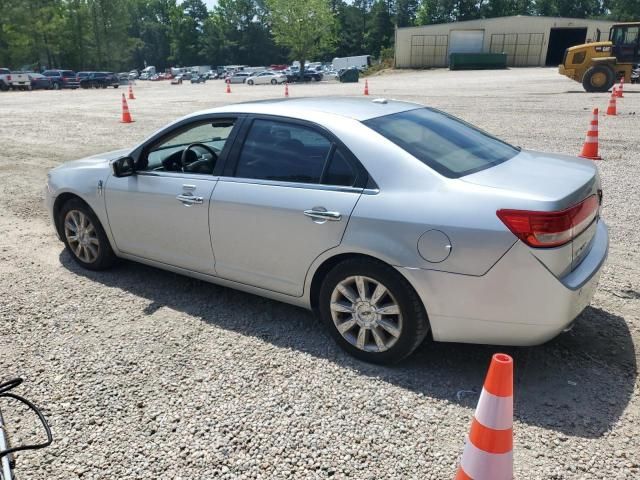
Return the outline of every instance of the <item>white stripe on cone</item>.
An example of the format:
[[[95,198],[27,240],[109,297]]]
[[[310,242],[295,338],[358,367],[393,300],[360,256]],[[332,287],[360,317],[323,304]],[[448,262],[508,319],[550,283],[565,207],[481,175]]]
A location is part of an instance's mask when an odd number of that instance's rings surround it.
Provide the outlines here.
[[[474,480],[513,480],[513,451],[502,454],[496,454],[488,453],[475,447],[467,437],[461,461],[461,465],[465,473]]]
[[[513,396],[503,397],[496,396],[487,391],[483,388],[479,399],[475,415],[476,420],[484,426],[496,430],[504,430],[512,428],[513,424]]]

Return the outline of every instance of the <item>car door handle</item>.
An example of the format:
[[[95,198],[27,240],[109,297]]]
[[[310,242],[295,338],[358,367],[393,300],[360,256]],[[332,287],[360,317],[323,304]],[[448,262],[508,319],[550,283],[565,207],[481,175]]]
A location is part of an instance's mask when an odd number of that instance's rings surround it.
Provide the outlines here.
[[[303,214],[314,219],[323,220],[336,221],[340,221],[342,217],[339,212],[325,211],[310,209],[312,210],[304,210]]]
[[[176,197],[180,202],[181,202],[186,205],[203,204],[203,197],[201,197],[190,195],[181,194]]]

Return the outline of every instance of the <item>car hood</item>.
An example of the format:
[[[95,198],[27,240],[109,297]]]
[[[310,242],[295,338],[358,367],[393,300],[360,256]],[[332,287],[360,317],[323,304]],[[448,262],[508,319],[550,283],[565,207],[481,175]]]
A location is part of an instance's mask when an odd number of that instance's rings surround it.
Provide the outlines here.
[[[513,158],[498,165],[461,178],[465,182],[512,192],[515,196],[548,203],[549,207],[558,209],[565,208],[580,201],[599,188],[597,168],[592,161],[564,155],[523,150]]]
[[[130,149],[121,149],[90,156],[82,159],[66,162],[54,169],[55,170],[61,170],[75,168],[88,168],[103,167],[107,165],[110,161],[126,155],[130,152]]]

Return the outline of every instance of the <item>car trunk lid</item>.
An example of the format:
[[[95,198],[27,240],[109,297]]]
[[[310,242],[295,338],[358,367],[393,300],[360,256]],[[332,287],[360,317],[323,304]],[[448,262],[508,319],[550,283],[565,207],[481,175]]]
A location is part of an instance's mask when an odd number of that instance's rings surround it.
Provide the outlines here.
[[[523,151],[511,159],[493,167],[461,178],[464,182],[502,190],[505,194],[503,214],[497,213],[505,225],[530,246],[533,254],[556,276],[562,277],[577,267],[590,250],[597,224],[601,199],[600,183],[596,167],[592,162],[568,156],[527,151]],[[535,224],[547,232],[540,235],[540,243],[533,235],[529,242],[524,234],[520,235],[515,231],[521,227],[525,229],[523,222],[530,227]],[[512,212],[511,216],[504,214],[505,211]]]

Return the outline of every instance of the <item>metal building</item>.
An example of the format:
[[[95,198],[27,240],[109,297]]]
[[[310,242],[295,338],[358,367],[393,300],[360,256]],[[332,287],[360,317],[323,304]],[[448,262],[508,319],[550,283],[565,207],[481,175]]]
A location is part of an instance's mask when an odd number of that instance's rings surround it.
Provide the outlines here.
[[[507,66],[555,66],[561,63],[566,48],[589,41],[606,40],[610,29],[614,22],[607,21],[554,17],[530,16],[511,16],[396,29],[395,42],[395,68],[414,68],[447,67],[450,53],[507,53]]]

